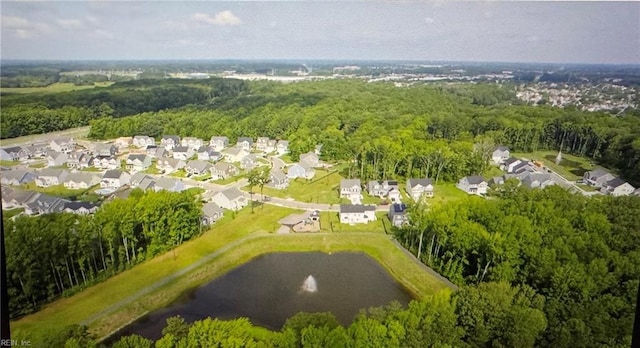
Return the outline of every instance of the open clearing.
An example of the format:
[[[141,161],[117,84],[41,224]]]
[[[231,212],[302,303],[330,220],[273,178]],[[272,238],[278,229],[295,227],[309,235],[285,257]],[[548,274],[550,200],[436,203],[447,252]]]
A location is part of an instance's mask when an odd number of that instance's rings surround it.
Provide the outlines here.
[[[110,86],[114,82],[97,82],[92,85],[85,85],[79,86],[72,83],[54,83],[48,86],[42,87],[30,87],[8,88],[1,88],[0,91],[1,93],[12,94],[29,94],[40,93],[44,94],[53,93],[67,92],[88,89],[92,89],[98,87],[105,87]]]
[[[236,214],[228,214],[211,229],[195,240],[189,241],[175,249],[132,268],[87,289],[71,297],[61,299],[46,306],[40,311],[12,323],[12,331],[16,339],[28,339],[35,344],[42,341],[42,336],[70,324],[88,322],[91,332],[102,338],[149,311],[163,307],[170,303],[186,290],[203,284],[246,262],[259,255],[270,252],[343,251],[358,251],[365,252],[375,259],[411,292],[418,298],[444,289],[449,286],[436,277],[394,244],[389,236],[379,232],[300,234],[276,235],[270,234],[279,227],[275,221],[294,212],[294,210],[267,205],[253,213],[247,208]],[[206,263],[183,275],[180,271],[206,257]],[[147,286],[154,289],[137,297],[131,295],[140,294]],[[223,248],[234,242],[239,244],[227,249]],[[174,279],[176,273],[181,276]]]

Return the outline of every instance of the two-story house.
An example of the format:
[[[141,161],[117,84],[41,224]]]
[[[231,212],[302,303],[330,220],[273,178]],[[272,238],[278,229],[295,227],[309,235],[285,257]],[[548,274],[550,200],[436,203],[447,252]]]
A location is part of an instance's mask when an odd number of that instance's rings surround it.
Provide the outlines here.
[[[175,135],[164,135],[161,140],[161,146],[165,147],[167,150],[171,151],[176,147],[180,146],[181,145],[181,141],[179,136]]]
[[[204,141],[201,139],[193,137],[186,137],[181,140],[181,146],[186,147],[188,147],[195,151],[204,145]]]
[[[131,177],[129,173],[123,171],[117,170],[107,170],[104,174],[100,183],[101,188],[108,189],[117,189],[125,185],[128,185]]]
[[[616,177],[606,170],[602,168],[598,167],[590,171],[585,172],[583,176],[583,181],[587,184],[594,187],[599,188],[609,181],[614,179]]]
[[[148,148],[146,147],[151,146],[155,145],[155,139],[151,137],[144,135],[135,135],[133,139],[133,145],[140,148]]]
[[[362,198],[361,190],[362,191],[360,179],[342,179],[340,185],[340,197],[347,198],[351,200],[354,204],[359,204]],[[359,202],[355,203],[354,202]]]
[[[212,179],[217,180],[226,179],[235,176],[239,174],[239,169],[235,166],[229,163],[219,162],[213,165],[210,169]]]
[[[126,160],[126,167],[128,171],[134,172],[143,171],[147,169],[152,165],[152,161],[151,157],[144,154],[129,154]]]
[[[622,179],[618,177],[613,178],[615,179],[610,180],[603,184],[600,191],[604,194],[615,196],[625,196],[630,195],[634,192],[635,188],[627,182]]]
[[[253,146],[253,139],[248,137],[239,137],[236,145],[237,146],[247,151],[248,152],[250,152]]]
[[[415,201],[419,201],[422,197],[431,198],[434,196],[434,187],[431,178],[418,179],[416,178],[412,178],[407,180],[406,190],[409,196]]]
[[[488,183],[480,176],[468,176],[459,180],[456,186],[460,189],[469,194],[483,195],[487,193]]]
[[[376,220],[376,216],[375,212],[376,208],[375,205],[363,205],[341,204],[339,212],[340,223],[347,224],[365,224]]]
[[[225,136],[212,136],[210,140],[210,146],[216,151],[220,152],[224,149],[229,146],[229,139]]]

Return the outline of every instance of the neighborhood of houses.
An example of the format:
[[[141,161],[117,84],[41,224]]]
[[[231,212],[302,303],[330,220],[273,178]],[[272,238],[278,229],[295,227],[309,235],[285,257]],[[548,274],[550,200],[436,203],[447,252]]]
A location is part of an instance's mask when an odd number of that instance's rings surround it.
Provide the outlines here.
[[[252,137],[239,137],[234,145],[224,136],[214,136],[207,142],[200,138],[165,135],[158,141],[142,134],[132,137],[122,137],[106,143],[81,141],[70,138],[57,138],[45,143],[0,148],[0,160],[14,164],[0,168],[3,209],[24,208],[24,214],[33,215],[60,212],[91,214],[99,208],[99,203],[68,200],[48,194],[26,189],[30,185],[45,188],[59,185],[67,189],[90,190],[109,199],[126,196],[131,189],[179,192],[192,187],[203,187],[200,182],[230,179],[231,184],[217,186],[218,190],[208,195],[202,211],[202,223],[212,224],[224,215],[225,210],[238,211],[249,204],[249,199],[236,183],[240,174],[260,166],[272,166],[268,187],[281,190],[287,188],[291,181],[299,178],[309,180],[314,178],[317,169],[330,166],[319,159],[323,147],[319,144],[314,150],[300,155],[297,163],[275,167],[271,160],[289,153],[289,141],[258,137],[255,142]],[[364,224],[377,220],[376,211],[386,211],[391,225],[400,226],[408,223],[406,203],[402,202],[404,195],[414,202],[436,196],[433,179],[427,178],[408,178],[403,194],[398,180],[371,180],[364,185],[359,178],[341,179],[338,195],[350,204],[340,204],[338,211],[340,224]],[[491,155],[490,162],[504,171],[504,175],[485,180],[482,176],[468,176],[460,179],[455,186],[468,194],[484,196],[492,185],[499,185],[514,177],[523,186],[533,189],[558,184],[556,177],[539,162],[511,157],[508,147],[496,145]],[[597,168],[584,174],[583,182],[608,195],[640,195],[640,190],[602,168]],[[284,224],[295,231],[304,232],[319,230],[319,210],[311,210]],[[363,189],[372,197],[383,199],[386,205],[382,207],[363,203]]]

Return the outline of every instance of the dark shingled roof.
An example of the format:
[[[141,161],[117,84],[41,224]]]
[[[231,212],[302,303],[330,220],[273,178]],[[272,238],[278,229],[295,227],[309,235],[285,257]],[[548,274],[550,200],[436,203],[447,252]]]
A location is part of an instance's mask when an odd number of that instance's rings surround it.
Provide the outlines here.
[[[375,206],[373,205],[357,205],[345,204],[341,204],[340,207],[340,213],[363,213],[367,211],[375,211]]]

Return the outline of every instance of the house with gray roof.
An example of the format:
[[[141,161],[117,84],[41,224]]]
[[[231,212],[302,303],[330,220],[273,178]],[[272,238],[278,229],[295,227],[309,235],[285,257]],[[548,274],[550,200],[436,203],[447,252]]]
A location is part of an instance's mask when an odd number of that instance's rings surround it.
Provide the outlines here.
[[[132,172],[144,171],[150,167],[152,163],[151,157],[145,154],[129,154],[126,160],[126,169]]]
[[[173,178],[163,177],[158,177],[153,185],[153,190],[158,191],[163,190],[171,192],[181,192],[187,189],[184,184],[181,180]]]
[[[283,189],[289,186],[289,178],[283,172],[279,171],[272,171],[270,175],[270,180],[268,185],[274,188],[279,189]]]
[[[390,221],[393,226],[397,227],[401,227],[409,223],[408,218],[406,214],[407,208],[406,204],[400,203],[390,204],[388,215]]]
[[[155,145],[155,139],[151,137],[144,135],[137,135],[133,137],[133,145],[140,148],[148,148],[146,147],[151,146]]]
[[[0,182],[5,185],[11,185],[18,186],[27,183],[35,181],[37,179],[37,175],[35,173],[25,170],[4,170],[0,172]]]
[[[300,162],[288,167],[287,171],[287,175],[289,179],[301,178],[310,179],[315,176],[315,170],[305,162]]]
[[[36,186],[41,187],[48,187],[63,184],[69,174],[68,170],[60,169],[50,168],[46,168],[34,173],[39,177],[35,180]]]
[[[59,152],[53,151],[49,151],[46,157],[48,166],[50,167],[57,166],[61,166],[65,164],[68,160],[68,154],[66,153]]]
[[[229,162],[234,163],[239,162],[246,156],[250,154],[249,150],[247,150],[239,146],[235,146],[228,149],[223,152],[224,158]]]
[[[204,145],[204,141],[202,139],[194,137],[184,137],[186,138],[182,138],[180,143],[182,147],[187,147],[195,151]]]
[[[235,166],[229,163],[219,162],[213,165],[210,169],[211,175],[213,180],[217,180],[226,179],[235,176],[239,174],[239,169]]]
[[[186,162],[182,160],[171,158],[159,158],[156,163],[156,168],[164,174],[169,174],[177,171],[186,167]]]
[[[26,205],[34,201],[39,197],[40,193],[32,191],[16,189],[10,192],[6,191],[6,187],[2,187],[2,205],[3,209],[9,209],[21,207],[26,207]]]
[[[276,147],[276,151],[278,155],[283,155],[289,152],[289,142],[286,140],[279,140],[277,143]]]
[[[74,201],[66,201],[63,206],[63,212],[72,213],[82,215],[86,215],[95,213],[98,210],[99,206],[98,204],[90,202]]]
[[[635,188],[627,182],[622,179],[618,177],[616,177],[608,181],[602,186],[600,192],[604,194],[615,196],[624,196],[631,195],[635,190]]]
[[[596,188],[600,188],[606,183],[611,180],[612,180],[616,177],[608,171],[603,168],[599,167],[589,171],[585,172],[583,176],[583,181],[587,184]]]
[[[219,161],[223,157],[222,153],[218,152],[219,151],[214,150],[214,148],[210,146],[201,146],[197,151],[198,160],[207,161]]]
[[[361,205],[345,204],[341,204],[339,210],[339,214],[340,222],[346,224],[364,224],[377,220],[375,212],[376,208],[374,205]]]
[[[244,207],[249,203],[247,199],[243,196],[241,191],[234,187],[218,192],[213,196],[212,201],[221,207],[227,209],[237,211]]]
[[[185,167],[185,171],[190,175],[200,176],[209,173],[209,169],[211,168],[211,164],[205,161],[195,160],[190,160],[192,161],[188,161]]]
[[[510,151],[508,147],[501,145],[494,147],[493,152],[492,150],[491,161],[492,163],[498,165],[505,163],[510,156]]]
[[[203,225],[211,225],[224,216],[224,210],[216,204],[212,202],[204,204],[202,208],[203,212],[202,221]]]
[[[175,159],[185,160],[185,161],[192,157],[195,153],[196,152],[192,148],[180,146],[178,146],[173,148],[172,157]]]
[[[240,161],[240,167],[241,169],[250,170],[254,168],[258,165],[256,156],[251,154],[248,155],[243,157]]]
[[[130,181],[131,175],[127,172],[115,169],[116,170],[107,170],[104,174],[100,183],[101,188],[110,189],[117,189],[125,185],[128,185]]]
[[[409,178],[407,182],[406,190],[408,194],[414,201],[418,201],[423,197],[432,198],[434,194],[434,187],[431,178]]]
[[[99,184],[101,180],[99,173],[79,172],[72,172],[68,174],[63,183],[64,187],[71,189],[86,189],[92,186]]]
[[[25,214],[32,215],[58,213],[63,211],[66,203],[71,201],[57,197],[41,193],[32,201],[24,206],[25,208]]]
[[[484,195],[487,193],[488,183],[480,176],[468,176],[459,180],[456,186],[460,189],[469,194]]]
[[[521,180],[522,185],[526,187],[531,189],[538,188],[543,189],[548,186],[555,185],[555,181],[553,181],[550,174],[546,173],[527,173]]]
[[[93,162],[93,167],[100,169],[107,170],[111,170],[116,169],[120,167],[120,161],[115,157],[97,157],[93,159],[92,164]]]
[[[253,145],[253,139],[248,137],[240,137],[237,139],[237,143],[236,146],[241,148],[247,151],[248,152],[250,151]]]
[[[96,156],[105,157],[114,156],[118,153],[118,149],[115,145],[111,144],[103,143],[96,143],[94,146],[93,150],[93,154]]]
[[[367,190],[370,196],[374,196],[382,198],[388,196],[389,192],[395,189],[397,192],[399,189],[399,185],[398,181],[392,180],[370,180],[367,185]]]
[[[17,161],[24,160],[29,158],[28,151],[19,146],[10,147],[0,148],[0,160],[9,161]]]
[[[314,152],[306,152],[308,153],[301,154],[299,157],[299,161],[300,163],[304,163],[308,166],[314,168],[320,167],[320,161],[318,155]]]
[[[161,140],[161,146],[165,147],[167,150],[171,151],[176,147],[181,145],[181,141],[179,136],[175,135],[164,135]]]
[[[362,198],[362,190],[361,183],[360,179],[342,179],[340,185],[340,197],[349,199],[353,202],[359,202]]]
[[[224,149],[229,146],[229,141],[228,137],[224,136],[212,136],[210,140],[210,146],[216,151],[220,152]]]
[[[76,144],[74,139],[72,138],[64,137],[61,137],[50,140],[49,144],[49,148],[53,151],[58,152],[67,153],[71,152],[75,150],[75,146]]]

